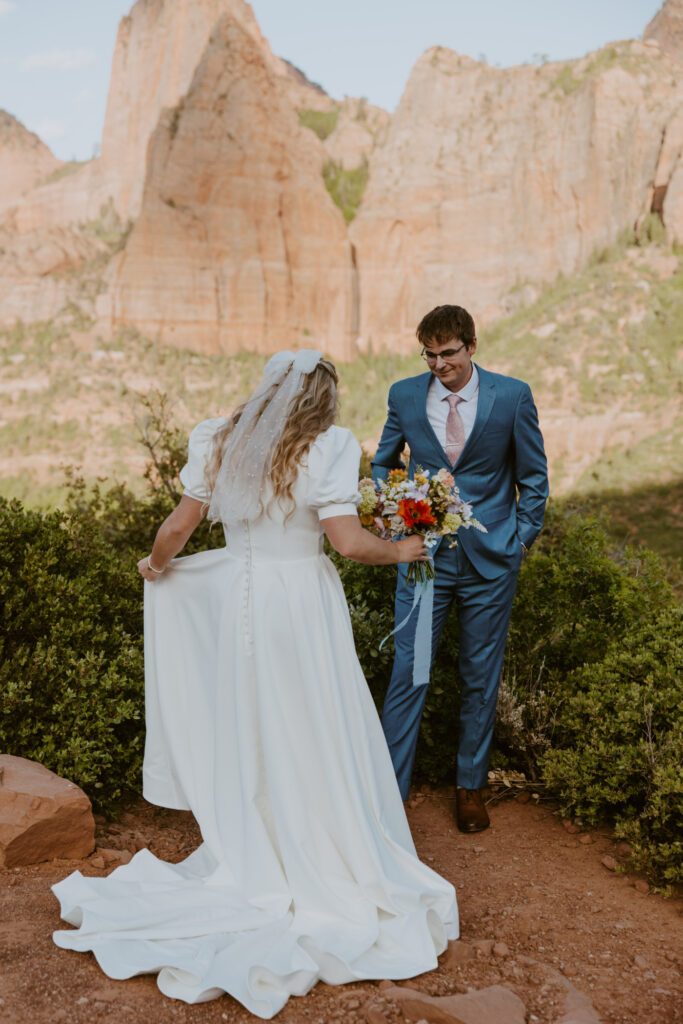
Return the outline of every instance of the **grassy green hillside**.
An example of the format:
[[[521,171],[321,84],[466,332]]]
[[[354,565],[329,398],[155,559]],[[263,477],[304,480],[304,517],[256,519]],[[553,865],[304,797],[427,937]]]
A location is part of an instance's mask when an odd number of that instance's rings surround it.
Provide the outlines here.
[[[584,272],[540,290],[525,286],[506,299],[513,312],[479,331],[478,361],[487,368],[527,379],[534,390],[550,460],[553,495],[607,511],[616,536],[625,540],[643,539],[669,555],[680,547],[682,407],[683,254],[662,244],[635,245],[624,242],[595,256]],[[107,343],[97,336],[85,299],[82,307],[72,304],[50,323],[23,325],[0,332],[0,390],[4,398],[0,422],[0,494],[19,497],[30,504],[53,505],[64,495],[64,465],[80,465],[86,478],[141,479],[145,454],[138,441],[143,424],[142,397],[158,391],[169,396],[174,420],[184,432],[205,416],[227,413],[248,394],[259,377],[265,359],[256,355],[208,356],[162,347],[125,328]],[[376,445],[384,418],[387,389],[393,380],[425,370],[416,348],[414,356],[370,352],[341,367],[341,422],[352,429],[369,451]],[[322,340],[310,338],[307,343],[322,346]]]

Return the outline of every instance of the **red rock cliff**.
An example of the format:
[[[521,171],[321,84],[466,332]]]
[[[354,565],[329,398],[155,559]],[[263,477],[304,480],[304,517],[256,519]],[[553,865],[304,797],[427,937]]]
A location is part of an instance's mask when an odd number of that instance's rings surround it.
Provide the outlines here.
[[[390,128],[387,144],[372,154],[368,189],[350,233],[357,250],[361,299],[361,333],[366,342],[404,350],[414,345],[414,326],[433,305],[448,302],[464,304],[480,317],[495,317],[505,294],[521,282],[551,280],[560,272],[573,273],[583,266],[596,248],[611,244],[622,229],[631,228],[652,204],[655,173],[660,160],[663,136],[670,128],[667,177],[678,162],[680,130],[675,117],[682,97],[671,61],[654,47],[637,42],[616,44],[572,63],[495,69],[439,47],[428,50],[416,64]]]
[[[350,358],[357,326],[354,320],[354,270],[344,219],[325,190],[321,174],[321,142],[302,126],[258,40],[238,20],[226,15],[217,24],[187,94],[176,108],[165,112],[151,139],[141,210],[126,247],[109,268],[109,290],[100,302],[99,312],[110,326],[125,322],[162,341],[204,350],[230,352],[245,349],[266,352],[282,347],[320,346],[337,358]]]

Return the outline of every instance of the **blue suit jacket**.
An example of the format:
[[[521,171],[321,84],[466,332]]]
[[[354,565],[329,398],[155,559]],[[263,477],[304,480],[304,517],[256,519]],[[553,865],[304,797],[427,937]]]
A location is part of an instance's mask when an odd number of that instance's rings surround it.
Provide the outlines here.
[[[476,417],[471,433],[453,471],[426,415],[427,392],[432,376],[431,372],[396,382],[389,390],[387,419],[373,464],[373,479],[385,479],[390,469],[402,466],[401,455],[406,444],[410,450],[409,472],[412,477],[418,465],[434,473],[443,467],[452,472],[463,499],[472,503],[474,516],[487,527],[488,533],[461,529],[457,539],[474,567],[484,578],[492,579],[518,567],[522,556],[522,543],[529,548],[541,530],[548,493],[547,464],[536,409],[529,386],[520,380],[486,371],[479,367],[479,390]]]

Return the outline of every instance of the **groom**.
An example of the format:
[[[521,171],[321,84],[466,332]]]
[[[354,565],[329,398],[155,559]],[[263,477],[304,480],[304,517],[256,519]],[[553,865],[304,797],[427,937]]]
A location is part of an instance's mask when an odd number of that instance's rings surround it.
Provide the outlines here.
[[[384,479],[391,469],[402,466],[401,455],[406,444],[410,450],[410,477],[418,465],[434,474],[443,467],[453,473],[462,498],[472,503],[474,515],[489,532],[460,529],[455,547],[443,540],[434,551],[435,572],[431,654],[432,662],[451,603],[457,602],[460,630],[459,671],[462,685],[457,763],[456,820],[461,832],[477,832],[489,826],[489,818],[479,790],[486,784],[499,681],[511,610],[521,560],[541,530],[548,493],[547,465],[537,415],[529,386],[520,380],[486,371],[471,361],[477,346],[473,319],[463,307],[447,304],[433,309],[421,321],[416,331],[429,372],[394,383],[389,391],[387,419],[373,464],[373,479]],[[396,655],[381,718],[403,799],[407,800],[428,679],[413,679],[417,610],[394,636]],[[396,624],[402,622],[412,609],[414,588],[406,582],[407,565],[400,565],[395,600]]]

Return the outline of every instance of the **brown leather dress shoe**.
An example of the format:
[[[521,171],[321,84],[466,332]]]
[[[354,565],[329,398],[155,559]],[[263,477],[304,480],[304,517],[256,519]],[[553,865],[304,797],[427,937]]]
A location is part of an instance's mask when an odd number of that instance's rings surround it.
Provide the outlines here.
[[[459,831],[466,833],[473,833],[481,831],[490,826],[490,820],[479,790],[473,790],[456,787],[456,820]]]

